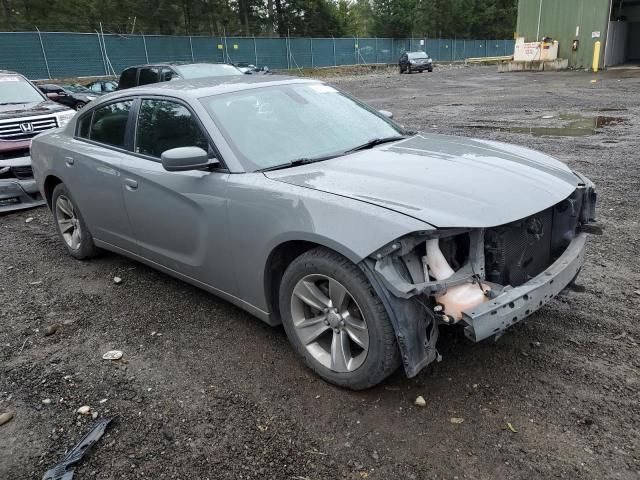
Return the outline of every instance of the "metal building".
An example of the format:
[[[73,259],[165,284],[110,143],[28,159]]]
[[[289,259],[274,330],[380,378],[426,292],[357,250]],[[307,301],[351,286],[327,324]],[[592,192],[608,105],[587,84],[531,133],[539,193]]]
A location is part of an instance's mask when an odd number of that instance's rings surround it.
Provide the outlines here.
[[[598,40],[602,43],[598,61],[598,68],[626,64],[640,64],[640,0],[519,0],[516,36],[523,36],[527,42],[538,41],[543,37],[550,37],[559,42],[558,57],[568,59],[570,67],[581,68],[590,68],[593,64],[595,44]]]

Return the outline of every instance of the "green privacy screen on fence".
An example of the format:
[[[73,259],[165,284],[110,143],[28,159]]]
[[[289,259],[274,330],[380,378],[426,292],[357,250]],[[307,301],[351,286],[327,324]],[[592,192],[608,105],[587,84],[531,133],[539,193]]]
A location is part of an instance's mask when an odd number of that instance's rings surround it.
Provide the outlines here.
[[[0,68],[17,71],[32,79],[96,76],[119,73],[128,66],[153,62],[178,61],[244,62],[273,69],[289,69],[382,63],[395,63],[403,51],[425,50],[436,61],[458,61],[473,57],[512,55],[514,40],[473,40],[414,38],[408,39],[370,38],[273,38],[160,36],[122,35],[90,33],[0,32]]]

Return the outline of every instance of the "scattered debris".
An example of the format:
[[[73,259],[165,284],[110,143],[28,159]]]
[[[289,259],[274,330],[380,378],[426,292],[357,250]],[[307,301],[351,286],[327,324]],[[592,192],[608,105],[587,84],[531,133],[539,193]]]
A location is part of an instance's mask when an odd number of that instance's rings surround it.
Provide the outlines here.
[[[541,346],[541,342],[537,341],[533,341],[535,342],[530,342],[530,345],[533,347],[539,347]]]
[[[25,223],[30,223],[35,219],[32,217],[28,217],[27,219],[26,217]]]
[[[103,435],[106,429],[113,419],[113,418],[100,419],[65,456],[59,463],[45,473],[42,480],[72,480],[74,471],[70,466],[80,461],[86,453]]]
[[[418,396],[414,402],[416,406],[422,407],[426,407],[426,400],[422,397],[424,396]]]
[[[122,281],[121,277],[116,276],[114,277],[113,278],[113,282],[117,285],[121,284],[122,282]]]
[[[46,398],[42,400],[42,403],[46,405],[48,405],[52,403],[51,399],[47,398]]]
[[[77,413],[81,414],[82,415],[89,415],[90,413],[91,407],[86,405],[85,405],[78,408]]]
[[[103,399],[102,399],[98,402],[101,404],[105,403],[106,401],[107,403],[107,399],[105,398]]]
[[[635,290],[634,292],[635,294],[640,296],[640,288],[639,290]]]
[[[35,281],[33,282],[29,282],[29,285],[34,286],[36,286],[42,284],[42,281]]]
[[[5,424],[12,420],[14,416],[14,414],[10,412],[7,412],[0,414],[0,426]]]
[[[375,462],[379,461],[379,455],[377,451],[375,449],[372,453],[372,457]]]
[[[59,324],[52,324],[45,329],[44,334],[46,336],[50,336],[56,333],[58,330],[60,326]]]
[[[555,117],[552,115],[544,115],[543,114],[542,119],[551,119]]]
[[[105,360],[118,360],[122,358],[123,354],[123,352],[119,350],[113,350],[105,353],[102,357]]]
[[[98,415],[98,413],[99,412],[95,411],[91,413],[91,415],[94,420],[97,419]]]
[[[464,418],[460,417],[451,417],[450,420],[451,423],[456,424],[461,424],[464,422]]]
[[[509,430],[513,433],[518,433],[518,430],[509,422],[507,422],[506,425]]]

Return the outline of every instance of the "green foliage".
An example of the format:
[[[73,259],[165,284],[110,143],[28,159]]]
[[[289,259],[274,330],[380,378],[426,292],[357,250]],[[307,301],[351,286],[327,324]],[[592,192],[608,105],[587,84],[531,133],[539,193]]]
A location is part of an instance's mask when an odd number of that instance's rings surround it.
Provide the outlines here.
[[[105,32],[118,33],[234,35],[317,36],[357,36],[402,37],[413,36],[473,38],[512,38],[517,12],[517,0],[0,0],[0,31],[22,30],[31,31],[36,27],[44,31],[80,31],[89,32],[100,29],[101,23]]]

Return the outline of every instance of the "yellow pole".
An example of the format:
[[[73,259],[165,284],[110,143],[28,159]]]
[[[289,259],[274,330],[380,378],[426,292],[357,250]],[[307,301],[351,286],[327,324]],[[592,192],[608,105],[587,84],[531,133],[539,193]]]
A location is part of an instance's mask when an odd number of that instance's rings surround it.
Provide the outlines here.
[[[596,41],[594,45],[593,61],[592,66],[593,72],[598,72],[601,43],[600,41]]]

